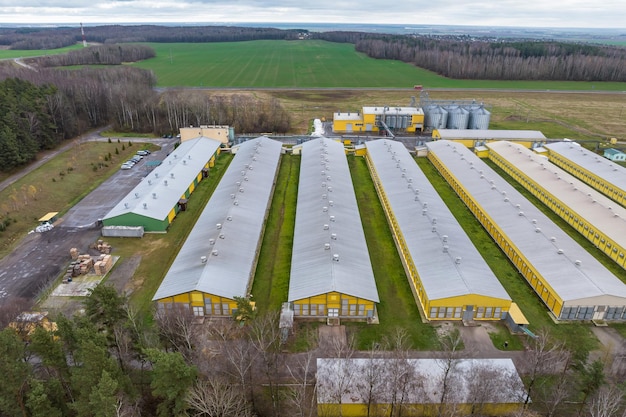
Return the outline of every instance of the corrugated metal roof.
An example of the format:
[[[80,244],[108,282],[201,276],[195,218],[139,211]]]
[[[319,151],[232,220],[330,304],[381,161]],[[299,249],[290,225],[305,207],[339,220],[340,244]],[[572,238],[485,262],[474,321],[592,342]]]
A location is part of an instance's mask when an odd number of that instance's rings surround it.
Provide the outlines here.
[[[369,157],[373,164],[390,207],[393,213],[428,297],[431,300],[475,294],[509,300],[509,296],[470,240],[403,144],[392,140],[374,140],[366,143]]]
[[[490,140],[503,140],[510,139],[533,140],[543,141],[547,139],[542,132],[530,130],[501,130],[479,129],[436,129],[442,139],[446,139],[450,140],[455,139],[467,139]]]
[[[537,155],[528,149],[518,144],[507,142],[487,144],[491,151],[495,151],[519,170],[564,204],[569,207],[573,214],[577,213],[579,217],[583,218],[596,230],[600,231],[622,247],[626,249],[626,209],[606,196],[562,169],[551,163],[544,157]]]
[[[341,404],[367,404],[367,399],[359,385],[372,378],[374,371],[376,380],[376,403],[381,404],[391,404],[394,398],[403,397],[403,404],[438,404],[441,399],[442,381],[446,376],[454,387],[449,394],[449,401],[455,403],[474,403],[476,398],[472,394],[476,389],[477,385],[485,383],[484,378],[488,377],[499,388],[486,391],[483,403],[520,403],[524,401],[524,385],[511,359],[454,359],[448,365],[444,359],[380,359],[358,358],[354,359],[336,358],[317,358],[317,404],[339,404],[337,396],[341,393]],[[413,375],[409,380],[415,384],[399,385],[393,383],[399,368]],[[449,374],[442,375],[448,369]]]
[[[224,297],[245,296],[252,277],[265,216],[270,202],[281,152],[282,143],[263,137],[259,137],[242,144],[193,228],[153,298],[155,300],[195,290]],[[206,263],[201,262],[202,256],[206,256]]]
[[[615,187],[626,191],[626,168],[573,142],[555,142],[543,146],[550,151],[558,154],[575,164],[601,178],[607,183],[611,184]],[[608,148],[605,152],[609,151]]]
[[[467,148],[458,143],[447,141],[428,142],[429,152],[433,152],[447,169],[482,208],[484,212],[503,232],[517,249],[537,270],[557,294],[566,302],[592,298],[607,295],[626,298],[626,286],[616,277],[531,203]]]
[[[166,219],[169,213],[175,206],[186,190],[217,150],[221,143],[215,140],[203,137],[199,137],[182,143],[157,167],[153,170],[106,215],[103,219],[109,219],[131,213],[146,217],[162,220]]]
[[[379,298],[373,273],[343,144],[326,138],[318,138],[302,144],[302,153],[294,234],[289,292],[289,302],[333,291],[377,302]],[[333,258],[338,255],[338,261]]]

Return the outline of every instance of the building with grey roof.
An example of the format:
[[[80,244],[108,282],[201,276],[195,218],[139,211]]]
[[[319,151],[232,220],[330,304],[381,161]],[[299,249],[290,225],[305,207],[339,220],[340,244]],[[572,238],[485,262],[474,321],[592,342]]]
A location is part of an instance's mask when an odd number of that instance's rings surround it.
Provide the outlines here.
[[[282,144],[266,137],[261,137],[239,144],[235,156],[165,276],[153,299],[163,309],[179,305],[192,310],[195,316],[228,316],[236,306],[235,297],[246,297],[249,293],[254,275],[265,222],[273,191],[273,187],[278,170]]]
[[[202,179],[208,175],[209,167],[213,166],[215,159],[219,152],[221,142],[203,137],[199,137],[183,143],[170,153],[163,163],[150,172],[146,177],[114,207],[109,212],[102,220],[104,226],[141,226],[147,232],[165,232],[179,211],[184,208],[183,200],[188,198]]]
[[[428,143],[428,158],[439,171],[511,261],[555,317],[560,320],[626,320],[626,285],[614,275],[479,158],[463,145],[447,140]],[[550,163],[543,157],[545,165]],[[496,144],[503,147],[508,144]]]
[[[341,143],[322,137],[302,143],[302,152],[294,233],[288,301],[293,303],[296,318],[303,317],[364,319],[376,317],[376,305],[379,301],[378,293],[344,148]]]
[[[623,206],[626,206],[626,168],[581,146],[575,142],[569,141],[558,142],[550,143],[544,146],[548,151],[548,156],[551,162]]]
[[[505,290],[403,144],[396,141],[384,139],[367,142],[367,161],[380,199],[384,208],[413,291],[424,316],[429,320],[491,320],[504,318],[511,305],[511,299]]]
[[[517,181],[563,219],[623,268],[626,268],[626,209],[585,183],[531,151],[514,143],[502,142],[489,144],[489,158],[502,168]]]
[[[351,358],[318,358],[316,377],[317,410],[319,416],[384,416],[397,414],[410,417],[445,415],[481,415],[500,416],[509,415],[522,407],[526,397],[524,385],[511,359],[455,359],[448,361],[443,359]],[[442,394],[446,399],[442,405]]]
[[[472,148],[492,142],[505,140],[517,142],[528,148],[533,148],[545,144],[547,139],[541,131],[527,130],[502,130],[480,129],[433,129],[432,136],[434,140],[448,140],[461,143],[468,147]]]

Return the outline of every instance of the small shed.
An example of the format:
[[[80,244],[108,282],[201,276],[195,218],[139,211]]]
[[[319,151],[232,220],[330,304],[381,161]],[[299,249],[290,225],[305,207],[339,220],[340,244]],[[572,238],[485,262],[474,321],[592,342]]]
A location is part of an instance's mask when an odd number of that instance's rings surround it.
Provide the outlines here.
[[[608,159],[612,161],[626,161],[626,153],[623,152],[617,149],[611,148],[609,148],[604,150],[604,152],[603,156]]]
[[[58,212],[49,212],[38,220],[41,224],[50,223],[48,224],[53,224],[58,218]]]

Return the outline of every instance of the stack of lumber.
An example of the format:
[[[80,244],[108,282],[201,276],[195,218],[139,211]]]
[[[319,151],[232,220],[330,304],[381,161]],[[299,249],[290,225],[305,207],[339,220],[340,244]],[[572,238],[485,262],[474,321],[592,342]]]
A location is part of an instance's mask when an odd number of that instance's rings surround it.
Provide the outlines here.
[[[110,255],[102,255],[97,258],[97,260],[94,265],[95,273],[98,275],[104,275],[111,269],[112,265],[112,256]]]
[[[70,251],[70,253],[72,260],[77,260],[80,253],[77,248],[71,248]]]

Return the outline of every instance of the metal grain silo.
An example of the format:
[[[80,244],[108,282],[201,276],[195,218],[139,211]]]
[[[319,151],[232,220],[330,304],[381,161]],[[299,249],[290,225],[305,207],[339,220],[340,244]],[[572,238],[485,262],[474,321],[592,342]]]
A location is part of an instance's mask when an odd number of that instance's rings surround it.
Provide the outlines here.
[[[447,129],[467,129],[469,120],[469,112],[465,109],[457,105],[452,105],[447,108],[448,113],[447,124]]]
[[[491,113],[486,109],[482,106],[472,109],[470,113],[468,128],[471,129],[481,129],[485,130],[489,128]]]
[[[430,129],[441,129],[446,128],[448,116],[448,112],[443,107],[439,106],[433,106],[428,113],[428,120],[424,122],[426,122],[426,127]]]

